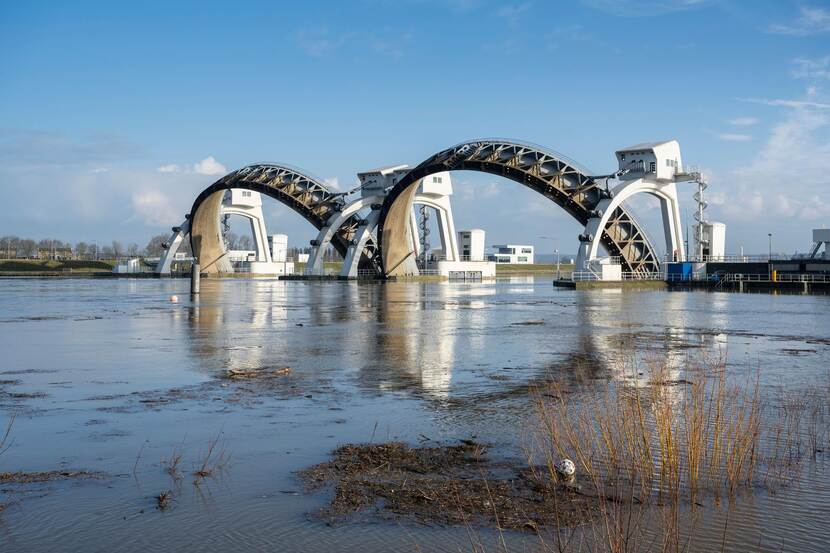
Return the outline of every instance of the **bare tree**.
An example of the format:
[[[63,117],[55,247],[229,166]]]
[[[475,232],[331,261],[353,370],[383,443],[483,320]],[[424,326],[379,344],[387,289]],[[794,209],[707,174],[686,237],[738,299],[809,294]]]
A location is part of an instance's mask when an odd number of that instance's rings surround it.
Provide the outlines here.
[[[111,244],[112,254],[116,259],[122,257],[124,253],[124,249],[122,243],[114,239]]]
[[[37,245],[35,241],[30,239],[23,239],[18,242],[17,254],[15,255],[18,257],[30,258],[35,256],[37,252]]]
[[[77,258],[81,259],[89,255],[90,251],[90,247],[87,243],[83,241],[78,241],[75,246],[75,254]]]
[[[20,239],[16,236],[12,235],[1,237],[0,242],[0,256],[7,258],[11,258],[15,256]]]
[[[147,256],[154,257],[161,256],[165,250],[165,245],[168,237],[164,234],[160,234],[152,237],[145,248],[145,253]]]
[[[230,250],[234,250],[239,249],[239,236],[235,233],[229,230],[224,237],[225,241],[226,249]]]
[[[138,244],[134,243],[130,243],[127,248],[127,255],[130,257],[137,257],[139,254],[139,248]]]
[[[242,250],[252,250],[253,246],[251,237],[247,235],[243,235],[238,238],[237,245],[237,249]]]

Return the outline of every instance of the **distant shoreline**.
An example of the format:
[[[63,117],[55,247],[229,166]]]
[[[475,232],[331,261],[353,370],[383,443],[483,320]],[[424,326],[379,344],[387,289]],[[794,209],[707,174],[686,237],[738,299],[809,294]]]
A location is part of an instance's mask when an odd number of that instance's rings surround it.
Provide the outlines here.
[[[0,260],[0,278],[156,278],[161,276],[151,272],[145,273],[117,274],[112,272],[113,267],[117,264],[117,260],[100,260],[96,261],[76,260],[46,260],[13,259],[9,260]],[[545,264],[496,264],[496,276],[550,275],[555,276],[557,272],[556,264],[543,263]],[[559,271],[561,275],[569,275],[574,269],[574,264],[560,264]],[[340,267],[340,262],[327,262],[325,267],[339,273]],[[297,264],[298,273],[303,271],[303,264]],[[172,275],[173,278],[187,276],[185,275]],[[163,277],[169,278],[170,274]]]

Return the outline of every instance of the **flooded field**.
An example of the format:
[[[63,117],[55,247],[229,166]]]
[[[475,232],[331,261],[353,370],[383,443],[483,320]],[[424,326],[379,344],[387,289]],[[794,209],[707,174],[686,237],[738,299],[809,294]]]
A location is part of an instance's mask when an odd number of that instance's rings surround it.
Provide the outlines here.
[[[331,486],[310,486],[301,474],[314,466],[330,472],[359,457],[374,462],[377,449],[349,449],[348,444],[384,444],[382,453],[395,455],[400,479],[384,482],[387,487],[405,486],[409,471],[423,475],[431,460],[451,454],[459,481],[467,481],[486,448],[488,477],[512,483],[525,465],[540,419],[540,397],[580,406],[610,384],[635,389],[656,384],[649,365],[664,367],[659,385],[677,396],[692,388],[686,365],[716,359],[730,382],[753,383],[769,407],[758,415],[771,424],[781,416],[799,442],[786,470],[729,495],[700,494],[696,499],[693,534],[681,536],[690,551],[827,551],[830,543],[830,451],[825,418],[830,372],[830,297],[689,292],[570,291],[554,289],[549,278],[517,277],[489,283],[376,283],[203,280],[200,299],[191,302],[185,280],[0,279],[0,433],[14,419],[0,459],[0,545],[1,551],[151,551],[155,550],[384,551],[557,550],[537,522],[490,525],[452,516],[431,516],[391,501],[388,488],[380,490],[390,508],[362,509],[347,517],[326,516],[336,504]],[[636,549],[659,551],[662,526],[657,503]],[[824,401],[782,409],[807,393]],[[567,526],[585,529],[603,521],[589,516]],[[435,501],[442,488],[431,483],[423,501]]]

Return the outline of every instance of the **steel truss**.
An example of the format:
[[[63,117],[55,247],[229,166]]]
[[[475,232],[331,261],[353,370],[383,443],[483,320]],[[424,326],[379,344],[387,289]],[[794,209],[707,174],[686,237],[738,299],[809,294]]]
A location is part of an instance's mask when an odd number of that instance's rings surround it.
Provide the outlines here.
[[[537,146],[501,139],[487,139],[462,143],[435,154],[410,171],[389,192],[382,207],[379,221],[378,248],[382,253],[385,273],[389,275],[398,259],[403,259],[408,252],[391,252],[384,249],[390,233],[404,231],[391,226],[399,225],[399,221],[388,221],[387,216],[395,201],[408,201],[409,195],[403,193],[422,178],[439,171],[466,170],[479,171],[504,177],[524,185],[556,203],[584,226],[590,218],[598,216],[595,210],[601,200],[609,197],[609,192],[599,177],[593,177],[566,158]],[[650,273],[659,270],[658,258],[646,235],[631,213],[619,206],[614,212],[602,232],[601,242],[611,256],[619,256],[625,272]],[[582,236],[581,240],[590,241],[593,237]]]
[[[267,163],[249,165],[226,175],[204,190],[195,200],[190,212],[190,221],[195,220],[195,215],[207,198],[216,192],[222,190],[239,189],[252,190],[271,197],[289,207],[302,216],[319,230],[324,227],[331,216],[343,209],[346,204],[342,194],[334,191],[320,181],[296,169],[283,165]],[[358,228],[364,221],[358,214],[354,214],[339,227],[330,242],[344,258],[348,248],[354,238]],[[362,254],[365,261],[379,268],[375,244],[368,243]]]

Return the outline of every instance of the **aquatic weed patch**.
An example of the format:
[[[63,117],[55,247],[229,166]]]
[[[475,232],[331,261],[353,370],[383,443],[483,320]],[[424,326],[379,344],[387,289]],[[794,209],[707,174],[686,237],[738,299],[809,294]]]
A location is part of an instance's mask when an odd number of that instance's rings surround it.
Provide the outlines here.
[[[329,523],[342,523],[365,518],[447,526],[458,525],[536,531],[557,522],[564,526],[575,526],[596,517],[599,501],[576,486],[568,486],[535,477],[539,472],[510,460],[494,461],[488,457],[484,445],[469,440],[459,444],[430,447],[412,447],[400,442],[376,444],[347,444],[335,450],[330,460],[301,471],[299,475],[311,491],[331,487],[331,502],[315,515]]]

